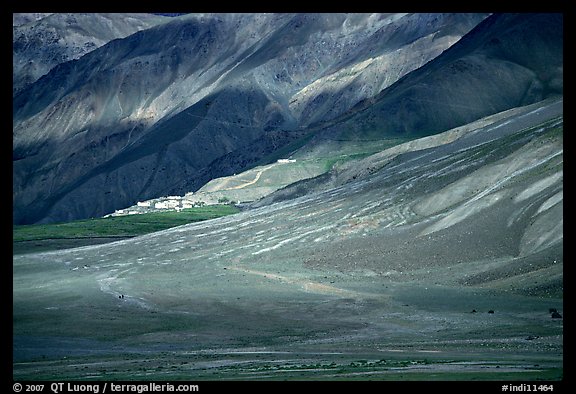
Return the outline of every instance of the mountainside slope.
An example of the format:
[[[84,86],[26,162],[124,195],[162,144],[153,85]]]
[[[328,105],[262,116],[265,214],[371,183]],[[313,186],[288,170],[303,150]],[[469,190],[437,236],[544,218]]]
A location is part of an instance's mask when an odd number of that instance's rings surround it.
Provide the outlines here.
[[[14,98],[14,223],[50,222],[100,216],[151,198],[193,192],[215,177],[231,175],[256,164],[266,164],[266,157],[293,144],[300,157],[328,157],[344,150],[350,155],[371,153],[386,146],[391,138],[410,138],[432,134],[463,124],[486,115],[562,93],[563,53],[563,23],[561,14],[498,14],[490,16],[450,49],[437,56],[475,23],[483,19],[483,15],[410,14],[381,16],[328,14],[236,15],[189,15],[109,44],[75,62],[67,62]]]
[[[13,27],[24,25],[24,24],[32,22],[37,21],[48,16],[52,14],[53,13],[14,13],[12,14],[13,22]]]
[[[358,164],[354,161],[337,165],[333,171],[309,180],[296,182],[311,176],[307,173],[290,182],[294,184],[251,205],[255,207],[338,186],[375,171],[393,156],[402,152],[443,144],[448,133],[452,139],[478,124],[466,122],[510,107],[510,113],[521,110],[519,106],[550,96],[561,95],[563,75],[562,28],[561,15],[509,15],[505,14],[492,17],[443,54],[372,99],[358,105],[359,109],[351,115],[347,114],[330,126],[321,129],[307,145],[290,153],[291,157],[302,163],[324,163],[345,161],[358,156],[365,156],[371,151],[384,150],[380,154],[369,157]],[[417,135],[426,135],[461,124],[466,126],[440,136],[418,139],[402,144]],[[396,105],[403,101],[420,103],[405,112],[396,110]],[[261,191],[249,187],[240,195],[248,197],[260,197],[264,195]],[[482,118],[479,122],[484,124],[496,121],[507,114],[498,112],[493,118]],[[222,188],[220,194],[237,201],[237,194]],[[401,144],[393,149],[385,149],[387,145]],[[475,67],[468,66],[470,62],[476,63]],[[419,125],[410,124],[415,119]]]
[[[110,14],[54,13],[52,14],[13,14],[13,91],[14,95],[47,73],[58,64],[71,60],[76,59],[114,39],[125,37],[136,32],[166,21],[170,19],[149,14],[124,14],[120,13]]]
[[[331,189],[195,225],[187,225],[115,243],[48,253],[14,256],[14,376],[20,378],[85,378],[102,371],[102,362],[114,361],[114,368],[106,371],[108,377],[139,379],[182,376],[213,379],[350,378],[380,379],[408,372],[451,379],[496,379],[511,375],[523,379],[562,378],[563,320],[550,317],[550,307],[562,312],[563,284],[563,100],[547,100],[447,134],[443,142],[418,150],[399,150],[373,172]],[[372,366],[358,376],[357,361]],[[421,362],[427,368],[407,368]]]
[[[350,113],[344,115],[316,136],[320,150],[336,150],[350,142],[377,139],[383,136],[420,136],[434,134],[504,110],[536,102],[550,96],[561,95],[563,91],[563,14],[495,14],[486,19],[461,40],[429,63],[409,74],[374,97],[358,104]]]
[[[304,126],[337,117],[360,101],[377,94],[399,78],[437,56],[484,18],[485,14],[217,14],[186,15],[103,46],[77,60],[62,64],[14,97],[14,219],[16,223],[46,222],[102,215],[133,204],[137,201],[169,194],[183,194],[197,189],[214,177],[229,175],[251,166],[270,153],[308,133]]]

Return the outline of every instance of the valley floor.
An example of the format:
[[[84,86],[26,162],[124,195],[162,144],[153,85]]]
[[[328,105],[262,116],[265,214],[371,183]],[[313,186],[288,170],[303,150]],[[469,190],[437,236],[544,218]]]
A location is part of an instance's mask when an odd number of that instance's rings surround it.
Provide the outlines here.
[[[177,227],[111,243],[42,253],[13,256],[13,376],[15,380],[480,380],[557,381],[563,380],[563,318],[551,315],[554,310],[563,316],[563,134],[562,101],[529,107],[475,129],[444,145],[370,161],[374,174],[329,190],[211,220]]]
[[[464,291],[434,286],[387,284],[380,294],[365,298],[313,297],[291,300],[281,297],[253,302],[196,300],[193,314],[151,310],[144,312],[137,306],[128,306],[125,301],[94,303],[90,314],[97,327],[83,335],[70,327],[70,336],[65,336],[66,331],[53,335],[14,335],[14,380],[340,380],[470,380],[555,381],[563,379],[563,319],[550,318],[549,307],[562,311],[562,300],[519,296],[497,296],[485,291]],[[62,318],[62,325],[73,324],[74,315],[69,322]],[[137,327],[150,327],[142,333]],[[376,291],[374,284],[367,291]],[[101,332],[108,325],[110,330]]]

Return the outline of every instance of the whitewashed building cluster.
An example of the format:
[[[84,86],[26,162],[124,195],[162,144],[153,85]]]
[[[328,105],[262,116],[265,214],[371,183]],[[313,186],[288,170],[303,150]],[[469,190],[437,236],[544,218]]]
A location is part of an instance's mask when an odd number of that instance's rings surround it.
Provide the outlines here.
[[[204,205],[203,203],[196,201],[192,201],[187,197],[191,197],[192,193],[188,193],[186,196],[170,196],[137,202],[137,204],[131,207],[117,210],[113,213],[106,216],[120,216],[138,214],[161,211],[169,211],[173,210],[178,211],[185,209],[192,208],[195,206]]]

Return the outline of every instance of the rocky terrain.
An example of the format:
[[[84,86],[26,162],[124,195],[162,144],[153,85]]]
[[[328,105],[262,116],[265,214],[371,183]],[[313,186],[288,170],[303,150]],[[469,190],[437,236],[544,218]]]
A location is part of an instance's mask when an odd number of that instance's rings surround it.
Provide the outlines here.
[[[146,29],[160,23],[166,22],[169,18],[145,14],[125,14],[121,13],[111,14],[53,13],[37,13],[33,14],[13,14],[13,94],[15,95],[47,73],[58,64],[77,59],[91,51],[115,39],[126,37],[140,30]]]
[[[501,113],[472,124],[375,154],[343,171],[340,185],[218,219],[107,244],[47,253],[14,256],[13,271],[14,379],[321,379],[416,379],[557,380],[563,377],[563,319],[551,317],[551,308],[563,313],[563,100],[555,99]]]
[[[190,204],[241,202],[240,213],[104,244],[13,256],[13,379],[18,380],[477,380],[560,382],[564,377],[563,298],[563,15],[522,14],[187,14],[110,42],[75,60],[62,63],[14,96],[13,193],[15,223],[49,222],[151,209],[181,209]]]
[[[16,95],[13,102],[14,223],[50,222],[100,216],[151,198],[194,192],[211,179],[241,172],[289,143],[303,144],[311,131],[307,126],[332,119],[348,110],[360,101],[374,96],[408,73],[436,57],[485,18],[485,14],[205,14],[181,16],[102,46],[76,60],[58,64],[51,72]]]

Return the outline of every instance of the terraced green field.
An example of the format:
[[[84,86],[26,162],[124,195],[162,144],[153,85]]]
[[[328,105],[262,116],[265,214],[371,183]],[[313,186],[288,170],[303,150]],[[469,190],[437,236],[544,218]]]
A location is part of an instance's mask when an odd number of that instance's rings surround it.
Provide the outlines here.
[[[109,242],[116,239],[123,239],[154,232],[181,225],[221,217],[239,212],[239,209],[231,205],[214,205],[185,209],[179,212],[173,211],[90,219],[57,224],[46,224],[13,226],[13,254],[29,253]]]

